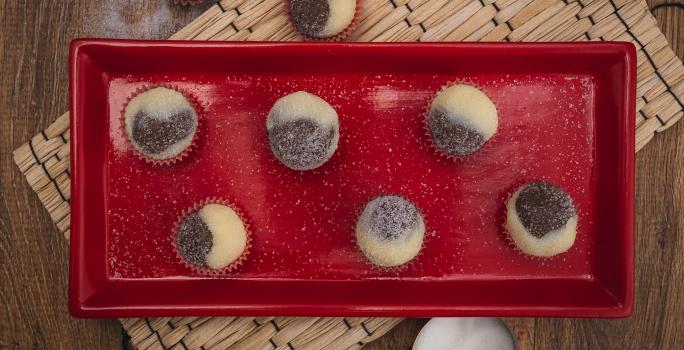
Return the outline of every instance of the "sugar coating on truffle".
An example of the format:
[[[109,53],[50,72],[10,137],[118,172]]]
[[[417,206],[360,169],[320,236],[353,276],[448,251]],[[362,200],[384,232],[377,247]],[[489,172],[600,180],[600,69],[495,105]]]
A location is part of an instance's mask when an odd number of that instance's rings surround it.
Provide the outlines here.
[[[297,30],[304,34],[314,37],[322,38],[331,37],[341,33],[351,24],[354,18],[356,10],[356,0],[290,0],[290,15]]]
[[[212,269],[221,269],[236,261],[243,253],[247,245],[247,233],[245,225],[237,213],[230,207],[219,204],[207,204],[198,211],[190,214],[183,219],[180,225],[176,243],[180,253],[191,264]]]
[[[421,213],[411,202],[401,197],[389,195],[378,197],[366,204],[356,226],[356,241],[364,255],[373,263],[380,266],[388,267],[399,266],[413,259],[420,251],[425,233],[425,224]]]
[[[283,97],[276,101],[268,115],[266,123],[270,146],[275,156],[285,165],[295,170],[310,170],[320,166],[330,159],[337,148],[339,140],[339,124],[337,112],[325,101],[319,97],[304,91],[300,91]]]
[[[211,249],[213,244],[212,234],[208,227],[201,218],[197,211],[184,218],[180,225],[176,244],[181,255],[189,262],[194,265],[201,266],[206,266],[206,256]]]
[[[566,251],[574,244],[578,220],[575,208],[571,197],[561,188],[545,182],[533,182],[524,185],[514,192],[507,203],[507,211],[506,228],[517,247],[524,253],[536,256],[549,257]]]
[[[198,126],[198,115],[191,103],[178,91],[163,87],[157,87],[141,93],[131,99],[126,106],[124,112],[124,119],[126,134],[135,149],[151,159],[161,160],[176,157],[191,145]]]
[[[455,84],[439,92],[432,102],[428,117],[428,127],[432,140],[439,149],[450,156],[463,156],[471,154],[478,150],[495,134],[498,127],[498,119],[496,107],[490,99],[480,90],[470,85],[460,84]]]

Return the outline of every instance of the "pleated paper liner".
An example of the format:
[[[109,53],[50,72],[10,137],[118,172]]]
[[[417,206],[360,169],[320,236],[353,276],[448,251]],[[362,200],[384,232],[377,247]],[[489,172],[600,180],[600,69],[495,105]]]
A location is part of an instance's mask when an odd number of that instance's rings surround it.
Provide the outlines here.
[[[636,46],[638,61],[636,149],[641,149],[657,134],[674,125],[684,114],[684,66],[671,49],[644,1],[598,0],[587,2],[552,0],[544,7],[535,2],[501,1],[496,2],[427,0],[417,1],[364,0],[357,25],[347,39],[355,41],[577,41],[630,41]],[[190,349],[202,347],[214,349],[238,348],[329,349],[356,349],[386,333],[402,320],[397,318],[190,317],[121,319],[122,325],[130,337],[132,347],[142,349]],[[69,116],[66,112],[46,129],[38,133],[13,152],[14,161],[47,210],[59,230],[68,238],[70,221]],[[225,0],[217,2],[195,20],[170,37],[176,40],[290,40],[301,40],[290,23],[282,0]]]
[[[174,0],[174,3],[180,5],[196,5],[205,2],[205,0]]]

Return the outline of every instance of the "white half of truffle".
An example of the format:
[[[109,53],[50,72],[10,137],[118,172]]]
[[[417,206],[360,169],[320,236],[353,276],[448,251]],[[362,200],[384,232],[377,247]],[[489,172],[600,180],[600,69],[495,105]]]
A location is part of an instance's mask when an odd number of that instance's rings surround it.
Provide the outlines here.
[[[179,92],[175,90],[163,87],[156,87],[138,94],[129,101],[124,110],[124,120],[126,133],[134,148],[140,152],[151,158],[161,160],[175,157],[188,147],[192,142],[196,132],[197,122],[197,114],[192,104]],[[144,151],[143,146],[137,143],[133,136],[133,123],[136,116],[141,111],[150,116],[159,120],[166,120],[171,116],[181,111],[191,111],[195,116],[195,122],[194,129],[190,134],[166,148],[163,152],[157,153],[148,153]]]
[[[518,349],[518,343],[503,321],[497,318],[486,318],[464,317],[462,318],[432,318],[420,331],[414,343],[413,350],[453,350],[457,349],[464,350],[482,350],[486,349],[507,350],[514,350]]]
[[[273,128],[276,123],[282,123],[298,119],[305,118],[309,119],[324,127],[339,127],[338,114],[333,107],[321,98],[305,91],[300,91],[282,97],[277,100],[268,114],[266,125],[269,130]]]
[[[417,214],[417,222],[415,226],[411,228],[410,232],[405,232],[394,238],[388,238],[382,237],[376,233],[371,229],[373,212],[378,209],[380,202],[388,196],[375,198],[375,199],[366,204],[362,213],[357,222],[355,233],[357,244],[365,256],[374,264],[385,267],[392,267],[399,266],[406,263],[416,257],[421,250],[425,233],[425,224],[422,215],[416,208]],[[403,218],[397,218],[398,221]]]
[[[548,257],[562,253],[568,250],[574,244],[576,236],[578,219],[577,214],[568,219],[565,225],[555,230],[551,231],[540,237],[536,237],[527,230],[522,223],[518,215],[516,208],[516,202],[520,193],[524,189],[524,185],[511,196],[506,205],[507,209],[506,228],[511,238],[519,249],[524,253],[535,256]]]
[[[456,84],[446,88],[438,93],[432,102],[431,111],[432,112],[438,109],[447,113],[450,118],[456,118],[457,122],[478,132],[487,140],[495,134],[498,127],[498,116],[496,107],[487,95],[480,90],[473,86],[464,84]]]
[[[246,248],[247,242],[247,232],[244,223],[234,210],[228,206],[217,204],[208,204],[200,209],[199,214],[202,220],[208,227],[212,235],[212,246],[206,257],[206,263],[209,268],[216,269],[220,269],[227,266],[237,260],[242,254]]]
[[[339,34],[345,30],[353,21],[356,9],[356,0],[327,0],[328,2],[330,11],[327,22],[320,34],[320,37],[330,37]]]

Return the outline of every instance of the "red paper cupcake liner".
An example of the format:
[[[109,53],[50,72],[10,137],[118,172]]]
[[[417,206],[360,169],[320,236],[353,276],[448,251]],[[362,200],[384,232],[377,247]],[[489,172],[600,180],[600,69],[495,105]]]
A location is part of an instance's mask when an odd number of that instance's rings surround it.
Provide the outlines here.
[[[142,86],[138,88],[129,96],[124,104],[120,114],[120,127],[127,144],[135,153],[141,159],[148,163],[156,165],[171,165],[187,157],[193,149],[197,147],[197,141],[201,131],[201,123],[203,118],[204,110],[198,99],[192,94],[172,84],[152,84]],[[162,87],[174,90],[182,94],[193,107],[197,115],[197,126],[191,142],[183,151],[174,157],[163,159],[158,159],[152,158],[144,154],[135,147],[126,130],[125,113],[126,108],[132,99],[144,92],[158,87]]]
[[[516,181],[514,184],[507,189],[502,196],[503,200],[497,217],[501,231],[503,237],[509,247],[513,249],[515,252],[529,260],[543,261],[544,262],[551,261],[563,256],[563,254],[567,253],[572,247],[568,249],[568,251],[551,256],[538,256],[525,253],[521,250],[511,236],[506,226],[508,210],[507,205],[514,193],[523,186],[531,182],[543,181],[548,182],[546,179],[524,179]]]
[[[176,256],[183,264],[186,268],[190,269],[193,273],[204,276],[220,276],[225,275],[239,268],[246,260],[252,245],[252,233],[249,223],[237,205],[223,198],[217,197],[209,197],[195,204],[186,210],[179,216],[174,225],[173,232],[171,239],[171,244]],[[220,204],[231,208],[238,216],[243,223],[246,233],[247,238],[245,247],[241,255],[234,261],[225,267],[220,269],[212,269],[208,267],[195,265],[186,260],[181,254],[177,244],[177,238],[181,223],[187,216],[198,211],[207,204]]]
[[[382,194],[371,197],[365,201],[363,207],[357,209],[356,214],[356,219],[352,228],[353,236],[352,243],[357,249],[361,256],[361,260],[370,268],[373,270],[380,271],[387,273],[396,273],[408,270],[417,264],[420,256],[423,255],[423,251],[428,242],[432,238],[422,211],[415,203],[408,198],[398,194],[391,193],[387,194]],[[425,228],[423,239],[418,254],[408,261],[400,265],[394,266],[383,266],[373,263],[365,254],[362,250],[356,237],[356,226],[366,205],[371,201],[382,196],[395,196],[400,197],[414,204],[422,216]]]
[[[350,36],[353,31],[358,23],[360,19],[361,8],[361,4],[363,0],[356,0],[356,6],[354,16],[352,20],[348,26],[341,32],[333,36],[325,37],[316,37],[308,35],[298,31],[295,25],[291,20],[290,5],[290,0],[284,0],[285,9],[290,23],[297,33],[299,33],[306,41],[323,42],[337,42],[342,41]]]
[[[423,113],[423,125],[425,133],[430,142],[430,147],[438,155],[452,161],[464,161],[474,157],[477,153],[481,151],[496,137],[498,132],[493,135],[490,139],[486,140],[482,147],[471,154],[462,156],[449,155],[437,146],[432,138],[429,126],[429,114],[434,100],[439,93],[452,86],[459,84],[472,86],[484,92],[483,88],[477,84],[466,80],[457,80],[444,85],[439,89],[425,105]],[[498,109],[497,111],[497,118],[498,116]]]
[[[174,0],[174,3],[178,5],[185,5],[183,6],[192,5],[196,5],[205,2],[205,0]]]

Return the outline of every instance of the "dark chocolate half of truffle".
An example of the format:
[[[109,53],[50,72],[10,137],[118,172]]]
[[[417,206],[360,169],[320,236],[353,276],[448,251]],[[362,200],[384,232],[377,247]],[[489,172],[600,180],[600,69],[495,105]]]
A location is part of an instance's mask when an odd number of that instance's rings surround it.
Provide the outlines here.
[[[369,232],[381,238],[391,240],[408,235],[419,225],[421,215],[417,208],[412,203],[405,199],[397,196],[384,196],[379,198],[379,202],[369,216]]]
[[[515,205],[516,210],[519,218],[524,227],[534,236],[540,238],[552,231],[556,230],[562,227],[567,223],[569,219],[576,215],[576,211],[571,197],[562,189],[554,185],[544,182],[534,182],[525,185],[523,189],[519,192]]]
[[[288,166],[297,169],[307,169],[315,167],[326,161],[330,153],[330,149],[335,138],[336,129],[332,127],[325,127],[307,118],[303,118],[280,123],[276,123],[268,132],[270,145],[275,156]]]
[[[431,137],[435,145],[446,154],[453,156],[465,156],[473,153],[480,149],[486,141],[485,137],[479,132],[458,121],[458,118],[450,118],[449,112],[437,108],[432,110],[429,115],[428,122],[428,126]]]
[[[213,239],[212,234],[208,226],[202,219],[197,211],[184,218],[180,225],[177,238],[177,246],[180,253],[187,261],[194,265],[201,266],[206,266],[206,258],[213,244]]]
[[[197,116],[192,110],[183,110],[176,112],[165,119],[156,118],[141,110],[133,117],[132,126],[132,133],[131,137],[144,153],[153,155],[162,153],[170,147],[184,139],[194,131],[197,125]]]
[[[291,19],[297,30],[302,33],[311,36],[318,36],[324,29],[328,21],[330,14],[329,4],[327,0],[290,0],[290,13]]]

